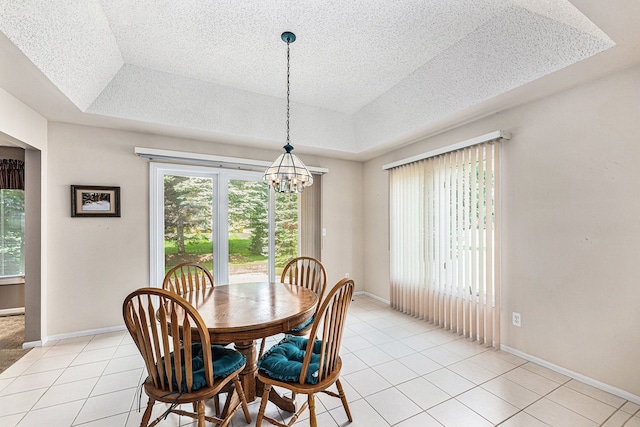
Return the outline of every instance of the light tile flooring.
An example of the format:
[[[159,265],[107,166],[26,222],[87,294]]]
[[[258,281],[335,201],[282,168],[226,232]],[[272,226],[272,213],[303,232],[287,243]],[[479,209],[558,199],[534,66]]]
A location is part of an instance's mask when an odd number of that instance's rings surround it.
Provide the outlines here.
[[[574,427],[586,426],[640,427],[640,406],[504,352],[489,350],[428,324],[392,310],[384,304],[368,297],[358,295],[351,306],[343,340],[343,382],[353,416],[352,427],[506,426],[530,427],[541,426]],[[145,376],[142,360],[127,333],[119,332],[54,342],[32,350],[0,376],[0,427],[50,426],[119,427],[139,425],[141,414],[137,407],[146,405],[146,397],[139,387]],[[319,425],[324,427],[349,425],[339,400],[322,395],[316,405]],[[194,425],[190,419],[171,414],[160,426]],[[291,415],[270,404],[268,411],[272,416],[288,419]],[[246,426],[240,410],[233,420],[233,427]],[[253,426],[260,399],[250,404]],[[295,424],[308,426],[308,412]],[[161,405],[156,405],[157,412],[162,413]]]

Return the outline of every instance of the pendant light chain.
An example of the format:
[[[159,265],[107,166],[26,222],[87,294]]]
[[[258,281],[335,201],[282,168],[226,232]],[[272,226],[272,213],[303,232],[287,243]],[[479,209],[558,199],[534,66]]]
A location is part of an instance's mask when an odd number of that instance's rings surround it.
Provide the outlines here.
[[[290,144],[290,42],[291,41],[287,40],[287,119],[286,124],[287,134],[287,138],[286,140],[287,144]]]
[[[282,148],[286,151],[278,157],[265,172],[263,176],[263,181],[269,185],[277,192],[282,193],[301,193],[304,188],[313,184],[313,177],[311,173],[301,160],[292,152],[294,148],[290,143],[290,44],[296,40],[295,34],[288,32],[281,33],[281,39],[287,43],[287,91],[286,132],[287,132],[286,145]]]

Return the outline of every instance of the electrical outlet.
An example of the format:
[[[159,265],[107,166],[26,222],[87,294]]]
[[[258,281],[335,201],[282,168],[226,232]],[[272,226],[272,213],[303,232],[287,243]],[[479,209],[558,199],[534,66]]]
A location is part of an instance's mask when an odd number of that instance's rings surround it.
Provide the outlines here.
[[[512,321],[513,325],[517,327],[521,327],[521,314],[516,312],[512,312]]]
[[[350,274],[349,273],[345,273],[345,278],[349,278],[350,276]]]

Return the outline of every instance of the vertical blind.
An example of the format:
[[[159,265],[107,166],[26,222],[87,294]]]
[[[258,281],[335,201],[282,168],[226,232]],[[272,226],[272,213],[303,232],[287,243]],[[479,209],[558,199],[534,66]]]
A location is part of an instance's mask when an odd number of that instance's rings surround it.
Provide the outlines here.
[[[300,255],[309,256],[321,260],[321,218],[322,175],[314,174],[314,184],[305,188],[304,192],[300,193],[300,206],[299,210],[300,224],[300,236],[299,249]]]
[[[443,154],[390,169],[390,242],[391,264],[391,305],[398,310],[428,321],[487,345],[500,348],[500,247],[500,207],[499,142],[492,141]]]

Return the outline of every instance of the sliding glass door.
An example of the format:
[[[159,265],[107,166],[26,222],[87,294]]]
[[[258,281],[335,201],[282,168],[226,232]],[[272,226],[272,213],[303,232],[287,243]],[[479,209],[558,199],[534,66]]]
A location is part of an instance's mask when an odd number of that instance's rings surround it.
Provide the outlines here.
[[[297,194],[276,194],[261,182],[262,173],[193,166],[151,163],[151,281],[156,286],[160,286],[165,273],[174,266],[183,262],[198,262],[212,270],[216,284],[220,284],[276,280],[284,264],[290,259],[298,255],[299,241],[299,204]]]

